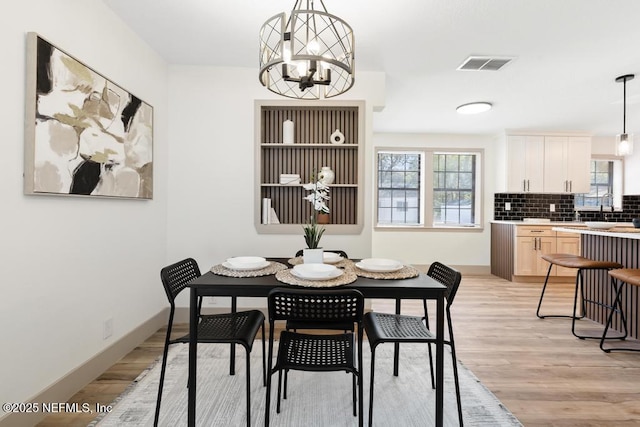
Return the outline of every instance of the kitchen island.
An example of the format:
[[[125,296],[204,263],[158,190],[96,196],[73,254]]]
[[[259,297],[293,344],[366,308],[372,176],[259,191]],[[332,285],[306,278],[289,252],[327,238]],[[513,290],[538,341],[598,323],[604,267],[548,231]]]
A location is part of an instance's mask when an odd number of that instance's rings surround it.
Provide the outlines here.
[[[553,227],[554,231],[569,233],[576,233],[580,235],[581,252],[584,257],[595,260],[618,262],[626,268],[640,268],[640,229],[635,228],[629,223],[616,223],[613,228],[606,230],[589,229],[585,226],[561,226]],[[608,305],[612,305],[613,298],[610,278],[605,271],[592,270],[584,272],[584,297],[588,300],[598,301]],[[634,338],[639,338],[640,320],[638,287],[627,286],[622,295],[622,300],[626,315],[629,335]],[[587,304],[586,317],[605,325],[609,309],[593,304]],[[613,327],[621,332],[622,328],[620,316],[616,314],[613,320]]]

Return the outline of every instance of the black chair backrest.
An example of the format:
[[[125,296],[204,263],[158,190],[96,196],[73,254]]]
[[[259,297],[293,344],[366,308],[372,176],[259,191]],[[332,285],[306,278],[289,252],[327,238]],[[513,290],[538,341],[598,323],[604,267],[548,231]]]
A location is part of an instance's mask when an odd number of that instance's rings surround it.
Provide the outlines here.
[[[275,288],[268,294],[268,309],[270,322],[277,320],[285,320],[303,322],[344,323],[349,322],[360,323],[363,317],[364,303],[364,296],[360,291],[353,289],[301,289]]]
[[[324,252],[330,252],[335,253],[341,256],[346,259],[348,259],[349,258],[346,252],[342,250],[324,250]],[[295,256],[298,257],[303,256],[303,250],[301,249],[302,250],[298,250]]]
[[[447,301],[447,305],[451,305],[454,299],[461,281],[461,273],[458,271],[439,262],[435,262],[431,264],[431,266],[426,274],[447,287],[447,291],[445,297]]]
[[[176,297],[186,286],[189,282],[201,275],[197,262],[193,258],[188,258],[163,268],[160,273],[162,282],[166,293],[170,303],[173,304]]]

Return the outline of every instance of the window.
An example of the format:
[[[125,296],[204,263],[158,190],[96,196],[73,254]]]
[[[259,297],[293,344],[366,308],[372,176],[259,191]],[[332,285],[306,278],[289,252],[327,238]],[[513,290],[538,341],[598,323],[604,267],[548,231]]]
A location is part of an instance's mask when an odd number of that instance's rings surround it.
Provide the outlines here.
[[[433,218],[435,224],[474,224],[475,208],[475,154],[439,154],[435,153],[433,157],[434,180],[433,189]]]
[[[481,167],[482,151],[449,151],[433,149],[409,150],[392,150],[378,149],[377,154],[377,226],[424,228],[459,227],[479,226],[481,222]]]
[[[593,208],[598,210],[603,202],[603,195],[613,195],[612,199],[614,206],[621,207],[621,195],[622,185],[621,181],[622,173],[622,161],[609,159],[597,159],[593,158],[590,164],[590,192],[586,193],[576,194],[574,201],[576,208],[585,209]],[[605,205],[609,206],[610,201],[605,201]]]
[[[420,193],[421,169],[422,158],[420,153],[402,153],[378,152],[378,224],[399,224],[416,225],[420,223],[420,206],[421,202]]]

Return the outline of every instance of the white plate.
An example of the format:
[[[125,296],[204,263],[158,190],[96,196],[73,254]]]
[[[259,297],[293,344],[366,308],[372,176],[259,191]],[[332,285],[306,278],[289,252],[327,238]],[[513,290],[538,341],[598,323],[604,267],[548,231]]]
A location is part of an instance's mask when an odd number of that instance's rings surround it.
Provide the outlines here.
[[[343,257],[336,253],[328,252],[324,252],[323,255],[323,262],[325,263],[334,264],[339,262],[344,259]]]
[[[364,259],[357,263],[356,264],[357,267],[363,270],[371,272],[392,272],[397,271],[403,268],[403,264],[395,260],[388,259],[372,258]]]
[[[336,278],[343,274],[343,270],[339,269],[332,265],[324,264],[300,264],[293,267],[291,271],[294,276],[302,279],[311,280],[328,280]]]
[[[249,270],[263,268],[268,264],[265,258],[261,257],[251,256],[243,256],[239,257],[227,258],[226,262],[228,265],[233,267],[233,269],[245,270]],[[230,267],[224,266],[228,268]]]
[[[615,227],[616,223],[604,222],[586,222],[584,223],[588,228],[602,230],[607,230],[611,228]]]
[[[264,262],[260,264],[256,264],[248,266],[242,266],[234,265],[228,262],[223,262],[222,265],[226,268],[231,270],[240,271],[244,271],[259,270],[263,268],[270,266],[270,262],[265,260]]]

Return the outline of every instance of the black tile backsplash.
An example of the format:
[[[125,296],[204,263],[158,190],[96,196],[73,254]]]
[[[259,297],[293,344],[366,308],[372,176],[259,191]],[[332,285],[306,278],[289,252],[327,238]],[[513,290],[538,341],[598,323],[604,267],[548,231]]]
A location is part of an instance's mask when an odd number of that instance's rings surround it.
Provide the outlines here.
[[[494,220],[518,221],[527,218],[548,218],[552,221],[575,221],[574,194],[521,193],[496,193],[494,199]],[[605,220],[604,215],[606,213],[606,220],[617,222],[629,222],[634,218],[640,218],[640,195],[623,195],[622,211],[600,213],[599,211],[580,211],[580,219],[584,221],[595,220]],[[505,202],[510,202],[511,210],[505,211]],[[550,212],[550,204],[555,204],[555,212]]]

